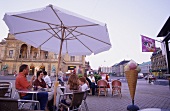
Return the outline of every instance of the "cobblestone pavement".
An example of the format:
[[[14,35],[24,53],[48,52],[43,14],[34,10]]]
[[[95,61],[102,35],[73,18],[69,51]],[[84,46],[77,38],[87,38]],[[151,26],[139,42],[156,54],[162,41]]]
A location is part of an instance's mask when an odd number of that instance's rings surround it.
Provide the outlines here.
[[[135,105],[137,105],[140,109],[149,108],[157,108],[166,109],[170,111],[170,90],[168,85],[159,85],[149,84],[143,79],[138,79],[137,87],[136,88],[135,101]],[[123,80],[122,81],[122,98],[121,98],[117,95],[113,96],[111,95],[111,91],[109,88],[108,94],[109,95],[105,97],[104,95],[102,96],[93,96],[89,95],[86,100],[88,107],[90,111],[126,111],[127,106],[131,104],[131,100],[128,88],[127,82]],[[1,79],[0,81],[11,81],[13,84],[13,93],[14,95],[15,86],[14,84],[15,80],[7,80]]]
[[[135,105],[137,105],[140,109],[149,108],[156,108],[167,109],[170,111],[170,91],[169,86],[155,85],[151,85],[145,82],[147,81],[143,80],[138,80],[135,97]],[[87,101],[90,111],[126,111],[127,106],[131,104],[131,100],[127,83],[126,82],[122,82],[122,98],[120,98],[116,95],[112,97],[111,92],[110,91],[107,97],[103,96],[97,97],[99,96],[88,96]]]

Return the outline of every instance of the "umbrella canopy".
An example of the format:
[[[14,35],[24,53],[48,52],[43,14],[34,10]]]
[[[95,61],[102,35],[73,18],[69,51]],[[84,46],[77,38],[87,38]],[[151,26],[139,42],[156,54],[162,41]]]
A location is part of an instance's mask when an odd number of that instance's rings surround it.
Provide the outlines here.
[[[111,45],[107,29],[106,24],[87,18],[66,10],[60,8],[52,5],[51,5],[46,6],[46,7],[34,10],[21,12],[17,13],[6,13],[4,17],[4,20],[7,25],[9,29],[10,33],[15,35],[16,39],[20,40],[37,48],[39,48],[59,54],[60,50],[62,54],[66,54],[67,53],[70,55],[89,55],[93,53],[96,54],[105,51],[109,50],[111,47]]]
[[[96,54],[105,51],[109,50],[111,47],[111,45],[107,29],[106,24],[87,18],[60,8],[52,5],[51,5],[46,6],[46,7],[34,10],[16,13],[6,13],[4,17],[4,20],[8,27],[11,34],[15,35],[15,38],[33,46],[37,48],[41,48],[43,50],[50,51],[59,54],[59,58],[58,62],[57,73],[58,75],[59,68],[60,66],[61,54],[65,54],[67,53],[70,55],[89,55],[93,53]],[[56,88],[54,88],[54,107],[56,104]],[[56,79],[57,81],[57,76]]]

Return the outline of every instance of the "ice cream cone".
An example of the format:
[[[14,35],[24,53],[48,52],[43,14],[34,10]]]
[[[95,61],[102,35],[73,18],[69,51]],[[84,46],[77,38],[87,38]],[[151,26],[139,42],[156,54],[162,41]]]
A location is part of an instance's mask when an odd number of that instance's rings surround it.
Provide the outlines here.
[[[134,100],[135,93],[136,89],[137,79],[138,75],[138,71],[136,70],[130,70],[125,72],[127,81],[128,83],[128,85],[130,93],[131,99]]]

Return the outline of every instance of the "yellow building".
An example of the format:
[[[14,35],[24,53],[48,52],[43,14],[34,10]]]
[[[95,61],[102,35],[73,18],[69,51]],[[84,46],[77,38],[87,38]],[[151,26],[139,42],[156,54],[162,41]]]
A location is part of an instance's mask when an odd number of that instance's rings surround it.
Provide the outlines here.
[[[56,74],[56,71],[58,63],[58,55],[52,52],[45,51],[40,49],[41,48],[36,48],[30,45],[16,39],[15,38],[13,35],[9,34],[8,33],[8,37],[0,43],[0,63],[1,73],[4,74],[13,74],[14,70],[15,71],[19,72],[19,68],[21,64],[25,64],[29,65],[30,69],[30,74],[35,74],[37,70],[41,70],[39,69],[45,70],[49,73],[48,74],[52,75]],[[61,62],[61,67],[60,67],[63,72],[69,72],[70,70],[74,70],[71,68],[75,68],[78,70],[83,70],[81,69],[85,67],[85,56],[69,56],[67,53],[66,55],[62,55]]]
[[[163,74],[167,74],[168,73],[167,70],[166,56],[162,54],[162,51],[159,47],[158,49],[157,47],[156,52],[153,52],[151,58],[152,69],[152,73],[159,78],[162,78],[163,76]]]

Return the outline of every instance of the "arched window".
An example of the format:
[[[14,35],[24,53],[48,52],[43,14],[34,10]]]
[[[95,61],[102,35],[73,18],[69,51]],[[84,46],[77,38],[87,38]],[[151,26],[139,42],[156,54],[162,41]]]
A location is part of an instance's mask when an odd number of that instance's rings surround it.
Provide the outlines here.
[[[31,45],[30,53],[30,57],[35,59],[36,57],[37,59],[38,53],[38,49],[32,46]]]
[[[22,44],[21,49],[20,47],[20,51],[19,58],[27,58],[27,47],[29,47],[25,44]]]

